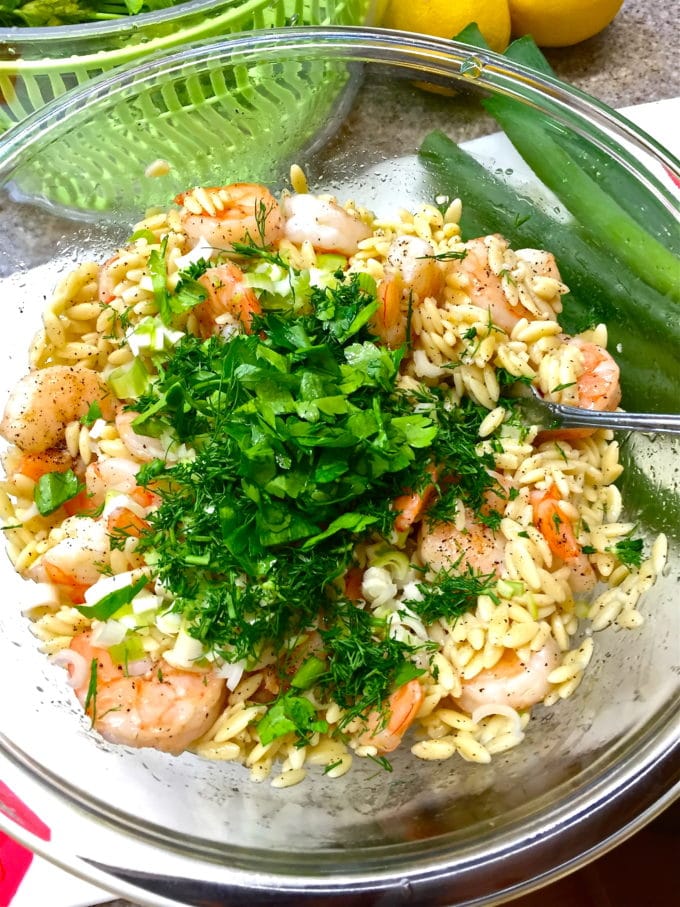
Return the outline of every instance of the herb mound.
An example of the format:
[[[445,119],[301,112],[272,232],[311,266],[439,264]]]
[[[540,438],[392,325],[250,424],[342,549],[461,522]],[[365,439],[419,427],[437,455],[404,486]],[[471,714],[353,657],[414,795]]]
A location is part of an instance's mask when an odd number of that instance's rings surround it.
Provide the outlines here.
[[[310,632],[317,631],[320,647],[310,681],[300,686],[336,700],[346,711],[346,720],[380,706],[393,689],[422,673],[412,660],[426,645],[414,646],[390,637],[386,621],[346,597],[342,578],[351,565],[356,541],[370,533],[389,538],[395,515],[391,502],[406,489],[424,487],[432,460],[452,462],[458,478],[443,498],[440,510],[460,497],[476,509],[492,481],[473,449],[484,410],[470,403],[451,411],[440,391],[425,388],[408,396],[397,385],[404,347],[393,351],[379,344],[369,328],[378,306],[373,278],[337,271],[330,287],[316,288],[253,319],[253,333],[203,339],[185,334],[167,355],[156,359],[158,373],[135,404],[135,426],[141,433],[172,438],[190,447],[196,455],[171,465],[156,459],[142,468],[138,481],[160,491],[161,501],[139,543],[163,584],[173,592],[175,609],[182,614],[189,633],[225,660],[253,664],[268,647],[278,652],[282,692],[263,729],[266,738],[295,728],[301,741],[317,728],[292,679]],[[477,594],[490,586],[490,578],[468,575],[457,582],[447,577],[441,592],[407,604],[428,620],[455,616],[475,604]],[[177,307],[168,299],[168,314]]]

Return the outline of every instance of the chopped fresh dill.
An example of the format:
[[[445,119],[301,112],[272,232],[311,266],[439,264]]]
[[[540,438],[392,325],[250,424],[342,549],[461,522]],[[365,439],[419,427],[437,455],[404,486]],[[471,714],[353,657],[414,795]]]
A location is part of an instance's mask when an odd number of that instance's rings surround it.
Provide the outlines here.
[[[498,600],[494,590],[498,579],[495,573],[483,574],[475,572],[468,564],[464,570],[460,570],[460,562],[447,569],[439,571],[432,582],[417,584],[418,589],[422,596],[420,600],[410,600],[403,603],[412,609],[427,626],[442,618],[452,622],[466,612],[476,607],[478,596],[487,595],[497,602]]]
[[[96,658],[93,658],[90,663],[90,670],[88,686],[83,710],[87,713],[91,703],[92,706],[91,721],[93,728],[97,719],[96,702],[97,704],[97,676],[98,662]]]
[[[559,443],[554,441],[554,445],[560,456],[565,462],[568,462],[568,457],[566,453]]]
[[[252,241],[247,243],[235,242],[233,245],[233,250],[240,258],[249,259],[258,259],[272,263],[288,270],[290,267],[289,263],[279,254],[268,249],[263,245],[258,245]]]
[[[551,389],[551,393],[556,393],[563,390],[577,385],[577,381],[571,381],[573,382],[568,382],[560,384],[556,386]]]
[[[368,757],[378,765],[384,770],[388,772],[392,772],[393,768],[392,763],[384,756],[377,756],[369,755]]]
[[[418,259],[430,259],[439,261],[462,260],[466,258],[467,254],[467,249],[461,250],[450,250],[430,255],[418,256]]]

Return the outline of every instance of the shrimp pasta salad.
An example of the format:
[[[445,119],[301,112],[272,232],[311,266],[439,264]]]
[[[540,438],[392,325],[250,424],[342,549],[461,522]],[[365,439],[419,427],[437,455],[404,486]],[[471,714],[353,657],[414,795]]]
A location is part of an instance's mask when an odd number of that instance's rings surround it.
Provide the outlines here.
[[[597,632],[613,622],[629,630],[641,625],[640,597],[664,566],[665,538],[646,548],[622,516],[618,446],[610,431],[542,430],[524,421],[515,390],[529,384],[550,400],[611,410],[620,403],[618,366],[606,350],[606,326],[568,337],[558,322],[566,288],[550,251],[511,248],[503,236],[460,237],[460,199],[380,218],[356,204],[309,193],[302,170],[292,168],[293,190],[276,199],[265,186],[244,183],[185,191],[168,211],[147,215],[122,248],[76,268],[56,289],[30,351],[30,369],[10,393],[0,430],[7,443],[2,501],[9,552],[17,572],[32,581],[27,613],[44,652],[62,667],[95,732],[115,744],[236,761],[280,788],[299,782],[308,770],[333,778],[345,774],[358,756],[384,763],[398,746],[427,761],[455,757],[481,763],[522,742],[534,707],[552,707],[576,691],[593,653]]]

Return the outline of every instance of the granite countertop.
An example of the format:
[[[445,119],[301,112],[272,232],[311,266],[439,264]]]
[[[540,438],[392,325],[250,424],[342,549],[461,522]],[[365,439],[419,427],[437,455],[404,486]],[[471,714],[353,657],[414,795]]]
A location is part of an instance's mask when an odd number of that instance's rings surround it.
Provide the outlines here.
[[[680,69],[677,65],[677,48],[680,43],[680,21],[676,4],[649,0],[625,0],[623,7],[613,24],[598,36],[571,48],[545,50],[558,76],[615,108],[680,96]],[[627,907],[636,903],[663,903],[665,897],[670,898],[670,875],[664,880],[664,871],[670,872],[672,852],[677,845],[678,813],[671,810],[634,838],[594,864],[536,894],[512,902],[519,907],[532,907],[540,902],[569,907],[588,905]],[[644,866],[645,891],[639,893],[641,900],[635,900],[635,882],[640,866]],[[110,901],[108,907],[130,907],[129,901]]]
[[[546,49],[545,53],[558,76],[613,107],[620,107],[680,96],[680,69],[677,64],[677,51],[680,38],[680,19],[677,2],[664,3],[657,0],[626,0],[613,23],[599,35],[570,48]]]

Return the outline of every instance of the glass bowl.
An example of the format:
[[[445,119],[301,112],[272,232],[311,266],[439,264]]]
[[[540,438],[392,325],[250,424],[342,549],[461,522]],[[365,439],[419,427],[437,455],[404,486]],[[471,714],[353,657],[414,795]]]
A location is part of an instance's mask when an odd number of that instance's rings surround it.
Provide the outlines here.
[[[176,6],[115,20],[49,27],[0,27],[0,132],[9,128],[56,97],[103,72],[160,50],[167,50],[196,40],[249,30],[296,25],[362,25],[375,21],[376,7],[384,6],[383,0],[188,0]]]
[[[648,540],[663,531],[669,537],[669,565],[642,601],[643,625],[628,631],[614,624],[597,632],[594,659],[574,695],[550,709],[536,708],[522,746],[496,756],[491,763],[417,761],[405,745],[395,752],[390,774],[365,759],[344,777],[330,781],[319,771],[298,785],[282,790],[251,782],[241,766],[108,745],[92,734],[59,669],[45,658],[18,607],[26,584],[3,564],[4,607],[0,610],[0,747],[10,784],[52,830],[48,842],[16,820],[8,803],[0,804],[0,827],[54,863],[140,904],[494,904],[563,875],[615,845],[659,812],[678,792],[679,487],[677,439],[639,435],[625,438],[623,492],[630,518]],[[678,174],[677,162],[627,121],[591,98],[491,53],[422,36],[373,29],[311,28],[254,32],[152,58],[103,77],[51,104],[0,140],[1,288],[8,319],[0,340],[3,397],[26,368],[26,353],[45,300],[58,278],[84,258],[102,261],[126,238],[145,206],[168,205],[176,193],[193,185],[262,179],[279,191],[287,185],[291,163],[303,166],[312,189],[358,200],[382,215],[458,190],[456,172],[444,179],[417,152],[425,136],[438,129],[473,153],[477,168],[459,192],[472,211],[489,188],[512,192],[550,217],[551,240],[558,244],[573,218],[517,155],[481,103],[512,98],[539,123],[546,143],[555,141],[597,160],[603,182],[609,160],[623,168],[643,221],[653,206],[670,249],[677,244],[677,205],[666,174]],[[624,293],[620,306],[605,311],[623,367],[624,407],[662,409],[677,390],[665,365],[678,355],[671,338],[678,325],[659,308],[633,318]],[[490,213],[518,244],[532,227],[522,215],[509,219],[498,197]],[[169,163],[160,176],[148,166],[158,158]],[[583,230],[584,257],[595,241]],[[654,354],[636,356],[631,341]],[[617,258],[607,253],[615,279]],[[99,153],[89,143],[99,133]]]

